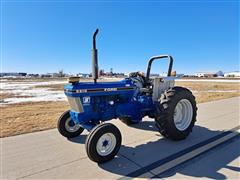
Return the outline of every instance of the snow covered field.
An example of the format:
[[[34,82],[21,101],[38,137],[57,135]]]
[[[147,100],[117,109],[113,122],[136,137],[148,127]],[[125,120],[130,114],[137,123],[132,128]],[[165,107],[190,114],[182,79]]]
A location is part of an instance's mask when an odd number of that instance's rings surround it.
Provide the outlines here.
[[[0,80],[1,84],[0,94],[1,96],[0,106],[19,103],[30,102],[53,101],[65,101],[67,100],[64,94],[63,90],[56,90],[51,87],[52,85],[65,84],[68,82],[65,80],[60,80],[37,81],[22,80],[18,81],[2,79]],[[240,80],[218,79],[176,79],[176,83],[180,82],[180,83],[184,82],[189,83],[187,82],[212,83],[234,83],[240,85]],[[230,93],[239,92],[239,89],[203,89],[193,89],[189,87],[193,92],[195,94],[206,92],[211,93]],[[111,81],[118,81],[121,79],[115,78],[111,78]],[[105,80],[109,81],[109,79],[102,79],[104,82]],[[9,94],[10,95],[5,97],[3,96],[7,94]]]
[[[51,101],[66,101],[66,98],[63,92],[64,91],[60,91],[52,90],[52,88],[42,88],[37,86],[42,86],[60,84],[65,84],[68,82],[64,81],[57,81],[37,82],[30,82],[26,81],[18,82],[5,81],[1,81],[1,89],[0,94],[9,94],[13,96],[13,97],[2,99],[1,97],[0,105],[14,104],[17,103],[30,102]]]

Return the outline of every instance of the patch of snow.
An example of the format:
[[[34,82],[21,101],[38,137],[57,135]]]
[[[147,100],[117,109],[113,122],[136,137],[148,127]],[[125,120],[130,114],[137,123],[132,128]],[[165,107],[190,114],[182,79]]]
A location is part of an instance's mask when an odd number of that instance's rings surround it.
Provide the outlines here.
[[[18,103],[29,102],[51,101],[66,101],[67,99],[63,91],[54,91],[50,89],[52,88],[34,88],[32,87],[46,85],[61,84],[65,84],[68,82],[64,81],[50,81],[48,82],[18,82],[14,83],[8,82],[1,82],[1,89],[0,94],[7,93],[14,94],[15,97],[3,99],[0,103],[0,106],[5,105]]]
[[[0,105],[12,104],[19,103],[28,102],[32,102],[49,101],[67,101],[66,95],[58,93],[60,94],[50,94],[42,96],[34,97],[27,97],[21,98],[23,97],[17,98],[19,97],[11,98],[7,98],[3,100],[5,101],[1,102],[0,101]]]
[[[1,82],[1,90],[7,90],[22,89],[22,90],[25,89],[29,89],[31,87],[37,86],[50,85],[61,84],[65,84],[68,82],[64,81],[50,81],[46,82],[18,82],[14,83],[10,82]]]

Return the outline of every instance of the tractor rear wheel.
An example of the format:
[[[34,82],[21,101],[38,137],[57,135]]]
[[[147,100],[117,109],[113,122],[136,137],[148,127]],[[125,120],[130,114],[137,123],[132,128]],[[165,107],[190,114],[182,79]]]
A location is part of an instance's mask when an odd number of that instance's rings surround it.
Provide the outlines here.
[[[70,138],[76,137],[80,135],[84,130],[84,128],[82,128],[79,124],[75,124],[75,123],[72,119],[71,121],[70,112],[69,110],[65,112],[61,115],[61,116],[58,121],[57,127],[60,134],[65,137]]]
[[[120,148],[121,144],[121,134],[118,128],[112,124],[108,123],[104,123],[98,125],[92,129],[92,130],[87,137],[85,144],[87,154],[89,158],[93,161],[98,163],[102,163],[110,160],[113,159],[118,152]]]
[[[189,134],[191,132],[196,120],[197,110],[195,98],[191,92],[191,91],[185,88],[181,87],[174,87],[163,93],[159,101],[159,103],[157,109],[157,116],[155,117],[156,125],[158,128],[160,132],[164,137],[169,138],[173,140],[181,140],[186,138]]]

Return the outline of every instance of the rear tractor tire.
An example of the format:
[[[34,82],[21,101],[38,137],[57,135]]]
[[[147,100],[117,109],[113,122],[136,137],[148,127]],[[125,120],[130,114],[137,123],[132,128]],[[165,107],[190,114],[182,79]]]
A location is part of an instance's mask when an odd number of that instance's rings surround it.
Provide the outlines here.
[[[70,113],[69,109],[68,111],[64,112],[60,117],[58,121],[57,127],[60,134],[65,137],[67,138],[71,138],[79,136],[84,130],[85,129],[80,126],[81,125],[75,124],[75,123],[72,119],[71,121]]]
[[[197,114],[197,110],[195,98],[191,92],[191,91],[185,88],[181,87],[173,87],[162,94],[161,98],[159,99],[159,103],[157,107],[157,115],[155,118],[157,128],[158,127],[159,131],[164,137],[169,138],[173,140],[181,140],[186,138],[192,130],[193,127],[195,123]]]
[[[103,163],[112,159],[113,159],[120,149],[122,137],[121,139],[121,134],[118,128],[112,124],[108,123],[102,123],[104,124],[100,124],[93,128],[87,137],[85,144],[87,154],[90,159],[95,162],[99,163]]]

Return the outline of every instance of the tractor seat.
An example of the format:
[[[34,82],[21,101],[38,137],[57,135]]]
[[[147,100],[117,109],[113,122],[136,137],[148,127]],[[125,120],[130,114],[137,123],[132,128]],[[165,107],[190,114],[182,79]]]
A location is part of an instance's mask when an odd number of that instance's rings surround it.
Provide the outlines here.
[[[129,78],[133,79],[136,83],[136,81],[141,84],[142,88],[146,86],[146,78],[143,72],[137,71],[139,72],[133,72],[129,74]]]

